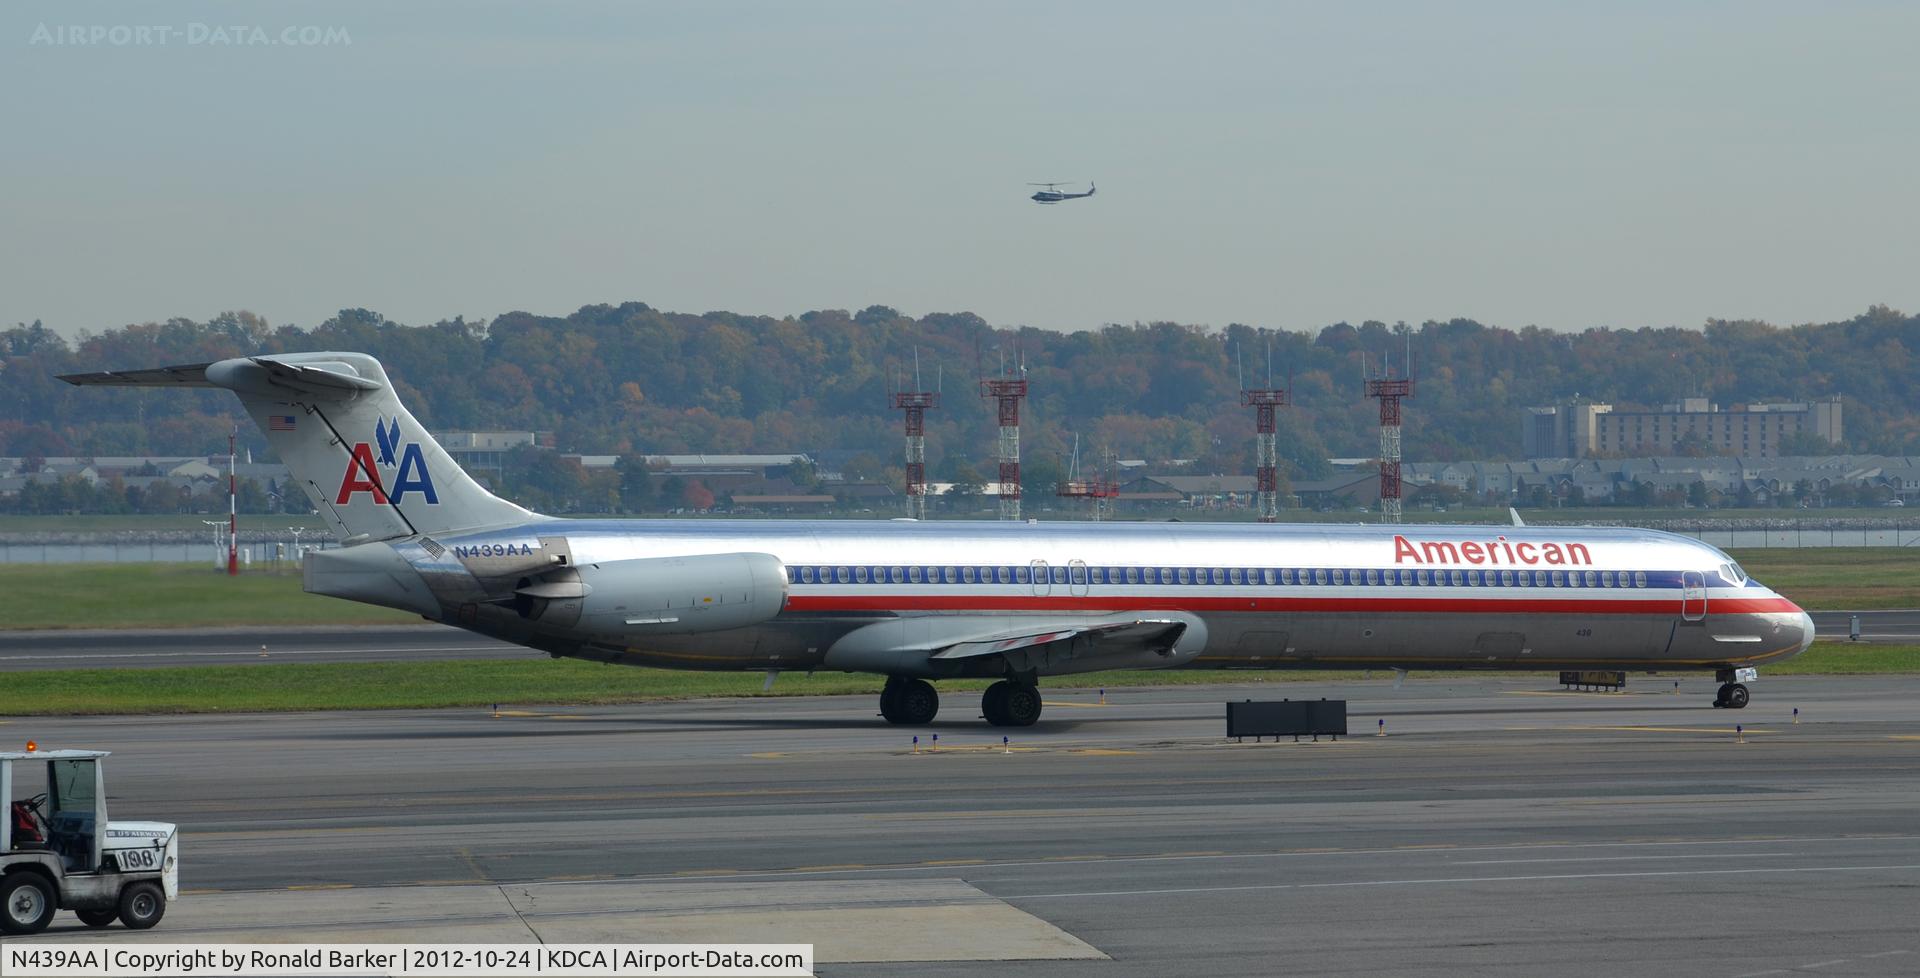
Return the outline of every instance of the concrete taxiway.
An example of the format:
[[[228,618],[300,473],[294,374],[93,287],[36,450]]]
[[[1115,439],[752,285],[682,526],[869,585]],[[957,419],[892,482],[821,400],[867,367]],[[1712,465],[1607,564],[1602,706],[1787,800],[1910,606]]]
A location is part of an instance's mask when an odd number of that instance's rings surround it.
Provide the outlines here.
[[[1822,974],[1899,975],[1920,971],[1920,677],[1762,679],[1746,711],[1710,709],[1712,682],[1696,678],[1618,693],[1567,693],[1544,681],[1462,677],[1327,685],[1265,683],[1147,690],[1050,692],[1042,724],[1009,736],[976,720],[977,694],[949,694],[940,722],[917,733],[883,724],[867,698],[696,701],[609,708],[202,717],[36,718],[0,722],[0,740],[111,749],[112,811],[182,824],[184,897],[154,932],[88,931],[67,915],[42,939],[217,941],[271,931],[287,939],[578,939],[811,940],[830,975],[930,975],[1394,974],[1755,975],[1812,967]],[[1222,736],[1225,699],[1325,696],[1350,700],[1352,737],[1316,743],[1228,743]]]

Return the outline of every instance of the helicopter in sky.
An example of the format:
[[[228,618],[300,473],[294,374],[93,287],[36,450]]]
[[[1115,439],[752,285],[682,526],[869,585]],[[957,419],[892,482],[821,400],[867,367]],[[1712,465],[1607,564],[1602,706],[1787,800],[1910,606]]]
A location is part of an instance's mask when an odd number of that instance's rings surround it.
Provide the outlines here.
[[[1090,182],[1088,192],[1082,193],[1061,192],[1057,188],[1064,185],[1060,182],[1047,182],[1045,183],[1030,183],[1029,186],[1043,187],[1047,189],[1033,193],[1031,198],[1034,202],[1042,204],[1054,204],[1067,200],[1094,196],[1096,190],[1095,186]]]

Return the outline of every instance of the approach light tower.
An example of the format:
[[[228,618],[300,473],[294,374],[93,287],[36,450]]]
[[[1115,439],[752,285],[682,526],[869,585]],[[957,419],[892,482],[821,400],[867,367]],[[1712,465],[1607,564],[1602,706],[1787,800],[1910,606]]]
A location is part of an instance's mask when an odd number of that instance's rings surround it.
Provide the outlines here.
[[[1267,387],[1250,389],[1243,386],[1240,392],[1242,405],[1256,407],[1256,466],[1258,523],[1277,523],[1279,506],[1278,495],[1276,432],[1276,408],[1290,404],[1288,389],[1273,386],[1270,344],[1268,354]]]
[[[1091,519],[1096,522],[1110,518],[1113,501],[1119,497],[1119,485],[1110,478],[1111,456],[1107,457],[1109,473],[1097,473],[1087,479],[1081,478],[1078,466],[1078,453],[1079,441],[1077,433],[1067,481],[1056,486],[1056,496],[1069,499],[1084,499],[1090,502]]]
[[[1411,372],[1409,351],[1406,377],[1395,377],[1393,370],[1383,357],[1379,375],[1364,378],[1365,396],[1380,399],[1380,474],[1379,491],[1382,523],[1397,524],[1402,521],[1401,494],[1401,399],[1414,396],[1414,382]]]
[[[925,476],[924,425],[925,410],[938,406],[939,392],[918,390],[921,385],[916,349],[915,356],[915,391],[895,391],[891,396],[892,408],[904,410],[906,516],[913,519],[925,521],[927,509],[927,485]]]
[[[237,527],[237,495],[236,450],[237,426],[230,429],[229,444],[229,493],[230,501],[228,553],[227,558],[227,575],[238,576]]]
[[[981,380],[980,385],[982,397],[996,400],[998,405],[999,438],[998,442],[999,516],[1001,520],[1016,521],[1021,519],[1021,487],[1019,441],[1019,420],[1020,402],[1028,393],[1028,382],[1024,379]]]

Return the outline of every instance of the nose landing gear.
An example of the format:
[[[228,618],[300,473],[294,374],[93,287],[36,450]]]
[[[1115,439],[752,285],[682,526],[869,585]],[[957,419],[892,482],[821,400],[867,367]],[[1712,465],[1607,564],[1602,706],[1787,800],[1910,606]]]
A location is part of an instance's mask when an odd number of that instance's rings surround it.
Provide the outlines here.
[[[1716,678],[1723,684],[1719,687],[1713,706],[1717,708],[1740,709],[1748,705],[1750,694],[1745,683],[1757,680],[1757,669],[1749,667],[1722,669],[1717,671]]]

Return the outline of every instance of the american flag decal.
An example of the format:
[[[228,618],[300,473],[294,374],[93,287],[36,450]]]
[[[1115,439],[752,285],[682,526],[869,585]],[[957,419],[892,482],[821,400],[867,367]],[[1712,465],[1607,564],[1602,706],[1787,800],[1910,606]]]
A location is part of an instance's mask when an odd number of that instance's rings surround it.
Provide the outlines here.
[[[281,431],[290,432],[295,430],[296,420],[295,416],[281,415],[273,415],[268,418],[268,431]]]

